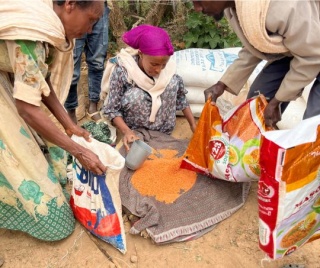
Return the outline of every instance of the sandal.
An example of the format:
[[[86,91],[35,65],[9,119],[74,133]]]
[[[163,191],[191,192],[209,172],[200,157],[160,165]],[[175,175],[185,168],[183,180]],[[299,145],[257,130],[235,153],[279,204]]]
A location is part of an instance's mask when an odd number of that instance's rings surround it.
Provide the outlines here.
[[[100,111],[92,112],[94,113],[89,113],[89,111],[86,111],[87,116],[89,116],[89,118],[97,123],[102,122],[104,121],[103,117],[101,115]],[[99,119],[95,120],[93,117],[97,115],[101,116],[100,117]]]

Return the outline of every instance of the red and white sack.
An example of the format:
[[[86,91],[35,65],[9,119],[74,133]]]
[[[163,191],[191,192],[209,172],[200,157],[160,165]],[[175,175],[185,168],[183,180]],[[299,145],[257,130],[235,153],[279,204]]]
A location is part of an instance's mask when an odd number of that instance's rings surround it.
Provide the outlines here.
[[[92,138],[91,142],[87,142],[84,138],[73,135],[72,139],[79,144],[89,149],[93,152],[98,155],[101,161],[107,168],[106,174],[102,175],[96,175],[91,172],[84,169],[78,160],[74,158],[72,166],[73,172],[73,187],[72,187],[70,204],[76,219],[87,229],[94,235],[118,249],[122,253],[126,253],[126,240],[122,216],[122,208],[119,190],[119,178],[121,170],[124,166],[125,160],[119,152],[111,146],[105,143],[96,140]]]
[[[295,251],[306,243],[314,240],[320,237],[320,178],[319,174],[320,160],[320,115],[312,118],[301,121],[294,129],[271,131],[262,134],[260,153],[261,176],[259,182],[258,194],[259,200],[259,240],[260,248],[267,253],[270,258],[275,259],[281,258]]]
[[[212,105],[207,101],[201,115],[195,132],[184,155],[181,167],[202,173],[212,177],[234,182],[243,182],[247,181],[258,180],[260,176],[259,156],[261,132],[266,131],[263,115],[267,103],[263,95],[248,100],[228,112],[224,119],[221,118],[218,108]]]

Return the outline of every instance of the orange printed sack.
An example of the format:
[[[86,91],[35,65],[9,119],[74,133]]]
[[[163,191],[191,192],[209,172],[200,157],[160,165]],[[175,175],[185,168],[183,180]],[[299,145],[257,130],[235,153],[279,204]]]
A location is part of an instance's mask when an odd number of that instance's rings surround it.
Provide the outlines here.
[[[320,161],[320,115],[303,121],[294,128],[287,130],[270,131],[262,134],[260,159],[261,171],[261,177],[259,181],[258,195],[259,201],[259,240],[260,248],[267,253],[270,258],[275,259],[281,258],[293,252],[306,243],[314,240],[320,238],[320,177],[319,173]]]
[[[196,130],[189,144],[180,167],[199,172],[215,178],[236,182],[241,182],[254,180],[258,180],[260,175],[259,156],[259,152],[261,132],[266,131],[266,129],[263,118],[263,112],[267,104],[263,95],[248,100],[228,112],[224,119],[222,119],[216,106],[211,105],[209,99],[206,103],[201,114]]]

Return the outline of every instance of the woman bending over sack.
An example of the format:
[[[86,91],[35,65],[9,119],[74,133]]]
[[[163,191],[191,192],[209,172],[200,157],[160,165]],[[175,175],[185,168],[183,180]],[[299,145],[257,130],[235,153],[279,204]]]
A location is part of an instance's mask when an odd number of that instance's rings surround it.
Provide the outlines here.
[[[75,156],[86,169],[98,174],[104,173],[106,168],[95,154],[74,142],[69,136],[73,135],[82,136],[89,140],[89,133],[72,122],[61,104],[66,100],[73,72],[73,59],[72,55],[73,39],[91,31],[93,25],[102,15],[104,11],[104,1],[88,1],[16,0],[14,1],[0,1],[0,12],[7,15],[0,17],[0,102],[1,106],[0,121],[0,228],[23,231],[39,239],[50,241],[60,240],[71,234],[74,229],[74,218],[69,203],[60,184],[66,181],[66,151]],[[62,124],[63,132],[52,122],[53,115]],[[44,110],[43,103],[48,110]]]
[[[176,66],[174,61],[170,60],[170,57],[174,52],[169,36],[166,31],[158,27],[147,25],[141,25],[123,34],[122,39],[129,47],[120,51],[116,57],[110,59],[107,64],[102,81],[102,98],[104,98],[103,94],[108,93],[103,110],[104,114],[124,135],[123,140],[125,147],[129,149],[128,144],[139,138],[134,134],[133,129],[142,128],[158,131],[169,134],[173,131],[176,121],[176,111],[181,109],[189,124],[192,131],[195,131],[196,124],[190,108],[186,98],[186,91],[181,77],[176,74]]]

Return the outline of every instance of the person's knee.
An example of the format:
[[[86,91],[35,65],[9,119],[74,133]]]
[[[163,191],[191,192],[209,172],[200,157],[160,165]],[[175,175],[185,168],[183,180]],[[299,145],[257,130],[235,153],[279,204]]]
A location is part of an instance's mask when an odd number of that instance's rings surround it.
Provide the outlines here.
[[[106,57],[102,55],[99,56],[94,58],[90,60],[87,60],[88,69],[93,70],[99,71],[103,71],[104,70],[104,66],[105,60]]]

